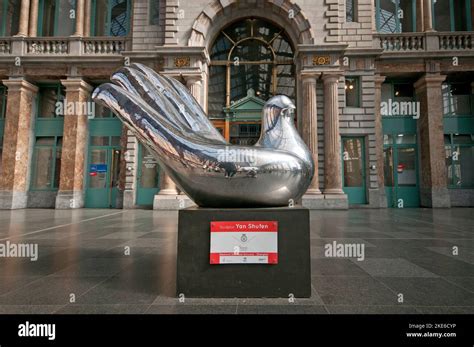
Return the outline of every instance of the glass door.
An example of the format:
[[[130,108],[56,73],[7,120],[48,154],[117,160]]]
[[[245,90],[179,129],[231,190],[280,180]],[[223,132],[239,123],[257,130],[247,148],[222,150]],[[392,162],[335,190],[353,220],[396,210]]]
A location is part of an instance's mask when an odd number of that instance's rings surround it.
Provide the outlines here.
[[[384,140],[385,144],[384,151],[384,164],[385,186],[388,203],[389,207],[403,208],[406,207],[419,207],[419,191],[417,161],[416,135],[404,134],[399,134],[395,135],[384,135]]]
[[[139,147],[139,158],[137,180],[137,189],[136,204],[140,206],[152,206],[153,204],[154,196],[159,192],[159,166],[157,161],[146,148],[141,145]]]
[[[86,207],[95,208],[116,208],[119,191],[120,167],[120,161],[121,149],[119,145],[120,137],[116,136],[92,136],[89,154],[88,174],[86,196]]]
[[[348,196],[349,204],[367,204],[366,187],[365,153],[364,137],[342,137],[342,143],[343,151],[342,155],[343,163],[343,190]]]

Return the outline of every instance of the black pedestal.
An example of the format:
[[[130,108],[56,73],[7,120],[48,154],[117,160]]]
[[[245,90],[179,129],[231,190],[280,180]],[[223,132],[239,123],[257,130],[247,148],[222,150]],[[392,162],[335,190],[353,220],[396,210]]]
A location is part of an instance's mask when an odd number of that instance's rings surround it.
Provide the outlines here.
[[[193,207],[179,211],[178,238],[177,289],[177,295],[183,294],[187,297],[217,298],[232,297],[283,297],[288,298],[291,294],[295,297],[310,297],[311,293],[310,248],[309,211],[304,208],[223,209]],[[210,264],[210,225],[211,221],[278,221],[278,264]]]

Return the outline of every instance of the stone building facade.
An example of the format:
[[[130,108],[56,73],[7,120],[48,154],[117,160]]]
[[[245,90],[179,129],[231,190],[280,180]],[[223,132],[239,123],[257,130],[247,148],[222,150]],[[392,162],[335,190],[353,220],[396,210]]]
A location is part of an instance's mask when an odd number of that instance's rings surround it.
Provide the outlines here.
[[[134,208],[179,209],[193,204],[159,168],[156,162],[111,112],[90,102],[90,95],[95,86],[108,80],[113,71],[134,62],[140,62],[177,79],[187,86],[220,131],[232,143],[252,144],[259,134],[259,113],[265,100],[277,93],[289,94],[297,106],[296,125],[313,153],[317,168],[315,178],[301,203],[312,209],[361,207],[382,208],[474,206],[474,200],[474,35],[473,30],[474,0],[189,0],[0,0],[0,178],[0,208]]]

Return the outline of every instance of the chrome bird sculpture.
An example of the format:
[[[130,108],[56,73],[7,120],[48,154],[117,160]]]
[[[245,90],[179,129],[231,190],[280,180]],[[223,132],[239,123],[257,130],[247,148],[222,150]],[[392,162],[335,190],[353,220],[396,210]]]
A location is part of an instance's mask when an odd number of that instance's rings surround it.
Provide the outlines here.
[[[200,207],[266,207],[287,206],[289,202],[298,200],[308,188],[314,173],[314,164],[309,150],[294,127],[294,105],[288,97],[281,95],[273,97],[267,101],[263,109],[261,135],[255,146],[239,146],[229,144],[212,124],[201,107],[190,93],[179,81],[160,74],[141,64],[134,64],[129,67],[124,67],[112,75],[111,82],[100,85],[93,91],[93,100],[110,108],[116,114],[158,161],[160,165],[181,190],[187,194]]]

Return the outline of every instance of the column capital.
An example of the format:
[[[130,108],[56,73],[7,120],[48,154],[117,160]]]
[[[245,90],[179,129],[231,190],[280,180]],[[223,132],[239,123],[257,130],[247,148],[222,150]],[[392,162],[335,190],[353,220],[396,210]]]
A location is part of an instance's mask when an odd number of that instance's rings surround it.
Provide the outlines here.
[[[340,71],[336,71],[332,72],[323,72],[322,77],[323,82],[326,83],[337,83],[342,76],[344,76],[344,73]]]
[[[186,84],[188,87],[193,84],[200,83],[202,82],[202,76],[200,75],[185,75],[183,76],[186,82]]]
[[[415,82],[414,86],[415,90],[418,90],[426,88],[439,88],[441,85],[445,80],[447,76],[446,75],[436,74],[425,74],[416,82]]]
[[[83,79],[79,77],[75,77],[73,78],[69,78],[60,80],[62,85],[66,88],[66,92],[79,91],[85,91],[91,93],[94,88],[88,83]]]
[[[319,79],[321,75],[321,72],[311,71],[304,71],[304,70],[300,72],[301,79],[303,83],[315,82],[316,84],[317,79]]]
[[[385,82],[386,78],[386,76],[376,74],[374,77],[375,86],[378,88],[380,88],[381,85]]]
[[[6,80],[2,80],[2,83],[7,87],[9,91],[20,91],[18,90],[24,89],[31,92],[36,93],[38,92],[38,87],[35,85],[26,80],[26,79],[22,77],[20,78],[11,78]]]

